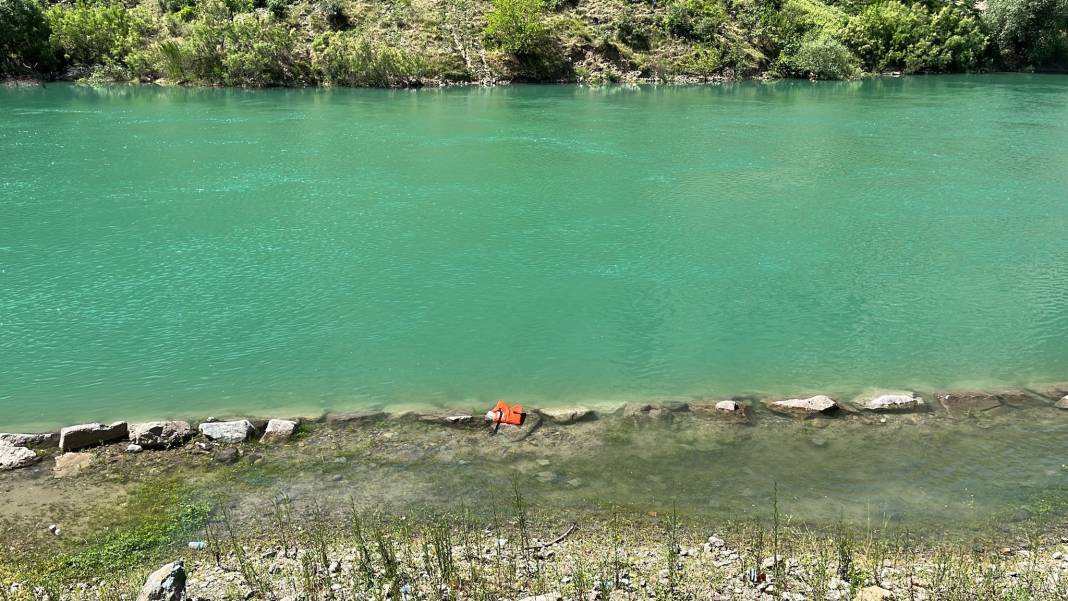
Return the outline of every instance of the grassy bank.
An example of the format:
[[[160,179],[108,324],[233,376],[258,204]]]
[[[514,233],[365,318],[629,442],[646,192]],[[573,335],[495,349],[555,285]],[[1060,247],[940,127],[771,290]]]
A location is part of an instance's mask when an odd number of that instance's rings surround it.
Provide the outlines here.
[[[919,1],[783,0],[762,3],[751,0],[74,0],[0,0],[0,73],[8,76],[242,86],[284,85],[396,86],[503,81],[572,81],[596,83],[624,81],[690,82],[757,76],[840,79],[887,71],[947,72],[1054,67],[1068,65],[1068,4],[1060,0]]]
[[[147,574],[163,563],[184,559],[191,598],[216,601],[247,599],[518,599],[539,594],[573,599],[885,599],[994,600],[1068,599],[1064,541],[1053,528],[1022,527],[1015,535],[998,541],[941,542],[878,524],[862,529],[839,524],[818,530],[798,525],[779,512],[774,484],[769,495],[770,513],[766,521],[711,522],[666,512],[565,515],[531,507],[517,479],[491,512],[388,512],[276,498],[254,516],[236,517],[224,502],[208,516],[197,503],[189,504],[174,481],[164,479],[134,490],[120,521],[63,543],[64,551],[34,558],[0,558],[0,600],[109,601],[134,598]],[[206,541],[207,549],[190,551],[184,540]]]

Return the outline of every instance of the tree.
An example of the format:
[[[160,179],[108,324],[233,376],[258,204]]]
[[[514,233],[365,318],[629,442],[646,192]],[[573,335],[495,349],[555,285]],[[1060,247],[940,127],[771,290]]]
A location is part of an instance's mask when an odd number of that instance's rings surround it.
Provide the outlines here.
[[[1036,67],[1054,65],[1064,65],[1068,60],[1068,0],[990,0],[987,16],[1000,56],[1007,66],[1014,68],[1029,66]]]
[[[0,0],[0,74],[13,74],[30,71],[48,72],[54,65],[55,59],[54,51],[49,42],[50,30],[40,6],[35,0]]]
[[[547,42],[548,31],[543,21],[543,7],[542,0],[493,0],[494,9],[487,15],[487,24],[484,32],[488,42],[501,50],[519,56],[530,56],[539,54]]]

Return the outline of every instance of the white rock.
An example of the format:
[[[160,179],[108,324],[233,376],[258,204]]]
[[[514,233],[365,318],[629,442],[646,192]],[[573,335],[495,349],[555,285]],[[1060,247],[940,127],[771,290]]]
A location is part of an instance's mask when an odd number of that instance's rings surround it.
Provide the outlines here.
[[[129,453],[140,453],[145,449],[141,445],[135,444],[131,444],[127,446],[126,451]]]
[[[38,458],[35,452],[25,447],[11,446],[0,446],[0,471],[5,471],[27,467],[37,462]]]
[[[824,395],[819,395],[802,399],[791,399],[774,401],[769,404],[769,408],[778,412],[801,417],[813,416],[832,412],[838,407],[837,403],[829,397]]]
[[[270,419],[263,435],[260,441],[262,443],[273,443],[284,442],[291,438],[298,426],[298,422],[292,420],[276,419]]]
[[[923,399],[912,393],[896,393],[892,394],[882,394],[872,397],[864,399],[860,404],[861,407],[867,410],[879,412],[901,412],[918,410],[924,407],[925,403]]]
[[[212,440],[230,443],[237,443],[242,442],[255,433],[255,429],[252,423],[247,420],[236,420],[238,421],[216,422],[201,423],[198,430],[206,437]]]
[[[8,446],[25,447],[33,449],[39,449],[54,448],[58,447],[59,439],[59,432],[51,432],[49,433],[36,433],[32,434],[18,433],[0,433],[0,446],[6,445]]]

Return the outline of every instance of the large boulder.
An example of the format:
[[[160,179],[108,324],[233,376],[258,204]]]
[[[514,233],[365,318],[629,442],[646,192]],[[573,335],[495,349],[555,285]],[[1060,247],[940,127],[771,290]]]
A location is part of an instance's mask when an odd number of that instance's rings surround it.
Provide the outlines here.
[[[128,434],[128,426],[126,422],[116,422],[109,425],[98,423],[83,424],[64,428],[60,431],[59,448],[65,451],[71,451],[126,438]]]
[[[289,440],[295,432],[298,426],[298,422],[294,420],[274,419],[270,419],[262,436],[260,442],[265,444],[284,442]]]
[[[740,419],[747,417],[748,407],[743,403],[732,400],[697,400],[688,403],[689,412],[699,415],[708,415],[716,417],[722,417]]]
[[[20,433],[0,433],[0,445],[19,446],[34,449],[45,449],[58,447],[59,441],[59,432],[49,432],[47,433],[34,433],[30,434]]]
[[[913,393],[887,393],[860,397],[854,404],[866,410],[876,412],[905,412],[920,411],[926,408],[926,404],[923,399]]]
[[[245,441],[251,436],[255,434],[255,428],[251,422],[247,420],[236,420],[238,421],[215,422],[200,423],[199,430],[203,435],[211,440],[230,443],[237,443]]]
[[[35,452],[29,449],[24,447],[5,445],[0,445],[0,471],[6,471],[20,468],[27,467],[37,462],[38,458]]]
[[[195,434],[187,421],[155,421],[150,422],[133,423],[129,425],[129,437],[132,443],[145,449],[160,448],[169,448],[179,446]]]
[[[547,419],[551,422],[558,424],[571,424],[595,416],[593,411],[584,407],[564,407],[562,408],[554,408],[540,409],[539,412]]]
[[[186,597],[186,575],[182,561],[175,561],[160,568],[149,576],[137,597],[135,601],[184,601]]]
[[[801,399],[791,399],[772,401],[768,406],[772,411],[796,417],[806,418],[833,414],[838,408],[837,402],[825,395],[819,395]]]
[[[84,470],[93,463],[94,457],[89,453],[82,453],[75,452],[63,454],[55,458],[54,475],[57,479],[76,475]]]

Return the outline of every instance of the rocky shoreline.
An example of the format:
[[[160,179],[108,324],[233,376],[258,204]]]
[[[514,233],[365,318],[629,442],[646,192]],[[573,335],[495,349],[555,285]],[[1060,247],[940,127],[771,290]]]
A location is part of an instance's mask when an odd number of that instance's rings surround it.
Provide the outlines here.
[[[638,418],[669,419],[673,413],[684,413],[739,422],[783,416],[799,419],[831,419],[844,416],[870,421],[886,414],[930,412],[949,418],[996,413],[1005,409],[1038,408],[1068,409],[1068,387],[1066,383],[1045,388],[995,392],[971,391],[942,392],[927,396],[908,391],[879,391],[859,395],[844,403],[825,394],[793,398],[674,399],[642,403],[625,403],[596,408],[584,406],[556,407],[528,410],[526,423],[519,427],[502,424],[494,429],[505,439],[522,440],[538,429],[544,421],[562,426],[607,418]],[[284,443],[296,434],[301,423],[321,423],[330,426],[351,422],[384,419],[408,419],[454,427],[490,427],[483,416],[471,411],[455,410],[410,411],[365,410],[352,412],[330,413],[313,418],[244,418],[221,420],[211,417],[199,422],[172,420],[78,424],[47,432],[27,433],[0,433],[0,472],[29,467],[48,457],[54,457],[56,475],[61,477],[80,471],[91,462],[91,457],[78,451],[102,445],[124,444],[127,453],[177,448],[195,439],[204,443],[235,444],[258,440],[262,444]]]

